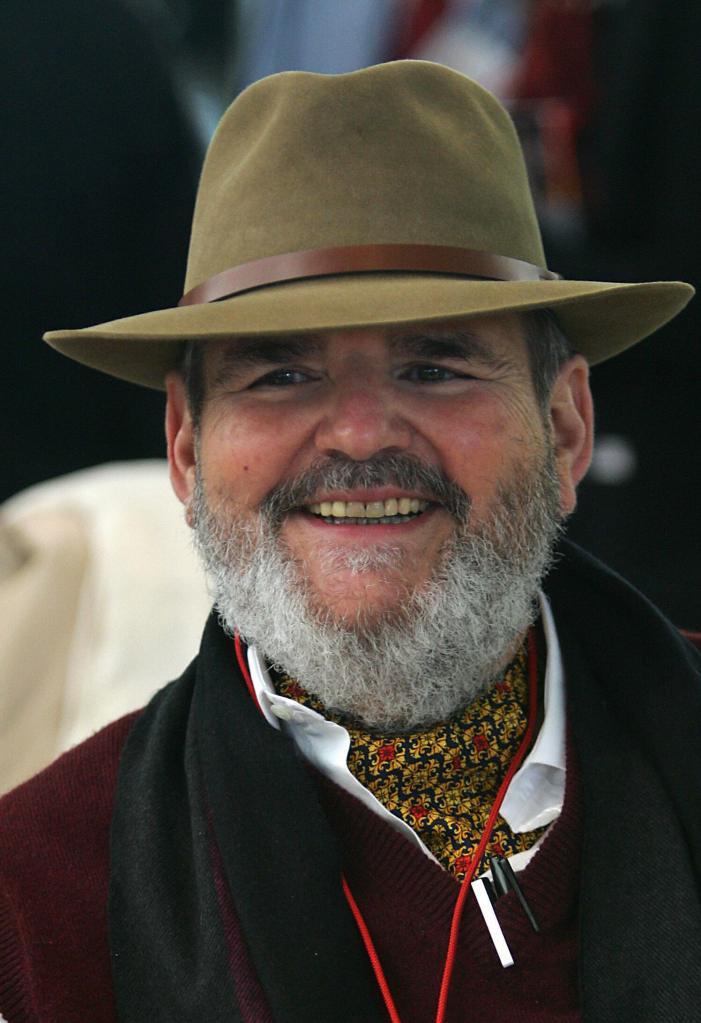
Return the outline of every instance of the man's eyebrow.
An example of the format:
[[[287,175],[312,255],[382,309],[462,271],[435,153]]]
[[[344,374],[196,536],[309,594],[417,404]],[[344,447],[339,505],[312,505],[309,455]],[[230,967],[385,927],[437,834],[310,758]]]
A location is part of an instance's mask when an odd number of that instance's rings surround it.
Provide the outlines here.
[[[475,334],[465,330],[459,330],[447,332],[433,332],[429,329],[394,336],[391,342],[393,355],[407,356],[424,359],[451,358],[469,362],[478,362],[494,370],[506,368],[512,364],[508,358],[497,354]]]
[[[212,384],[223,385],[235,374],[244,370],[261,366],[276,365],[283,365],[298,359],[318,355],[322,346],[319,338],[314,335],[261,338],[242,338],[231,342],[216,358],[212,373]]]

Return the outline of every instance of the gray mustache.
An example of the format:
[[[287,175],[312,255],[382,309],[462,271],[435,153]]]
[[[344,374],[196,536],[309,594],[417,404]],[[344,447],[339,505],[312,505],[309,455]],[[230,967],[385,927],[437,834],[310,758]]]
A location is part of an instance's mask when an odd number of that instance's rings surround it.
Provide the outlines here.
[[[289,512],[310,503],[319,491],[345,490],[390,485],[406,490],[419,491],[425,499],[443,505],[460,524],[466,524],[470,508],[470,500],[466,492],[439,469],[424,464],[414,457],[406,454],[380,455],[364,461],[354,461],[341,454],[315,463],[298,476],[270,490],[261,504],[261,512],[273,528],[278,527]]]

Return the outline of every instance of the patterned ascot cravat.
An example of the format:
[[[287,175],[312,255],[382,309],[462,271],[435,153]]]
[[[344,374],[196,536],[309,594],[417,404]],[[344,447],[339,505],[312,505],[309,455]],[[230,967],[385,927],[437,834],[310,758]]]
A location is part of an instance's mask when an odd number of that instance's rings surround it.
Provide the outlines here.
[[[447,721],[422,730],[394,735],[369,731],[333,713],[326,712],[322,704],[291,678],[278,674],[275,685],[279,694],[297,700],[343,725],[352,738],[347,767],[388,809],[415,830],[437,860],[459,880],[463,879],[471,857],[477,847],[500,784],[526,729],[528,700],[527,658],[524,644],[503,675],[489,690]],[[545,829],[515,834],[503,818],[498,816],[486,853],[510,856],[531,847]]]

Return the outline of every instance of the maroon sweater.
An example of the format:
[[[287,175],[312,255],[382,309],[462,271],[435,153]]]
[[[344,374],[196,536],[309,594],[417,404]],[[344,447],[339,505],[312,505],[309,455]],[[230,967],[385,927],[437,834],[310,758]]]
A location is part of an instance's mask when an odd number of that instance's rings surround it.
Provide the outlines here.
[[[116,1023],[107,935],[108,842],[119,755],[135,714],[112,724],[0,801],[0,1011],[10,1023]],[[519,877],[542,930],[534,935],[513,895],[498,900],[497,913],[517,964],[502,969],[474,899],[467,899],[446,1022],[508,1020],[517,1023],[574,1023],[579,1020],[576,972],[576,898],[581,816],[576,768],[569,770],[565,809],[533,861]],[[325,780],[319,783],[322,799],[341,841],[346,874],[376,944],[403,1023],[433,1023],[451,916],[458,889],[452,878],[359,802]],[[252,966],[215,850],[213,860],[237,994],[244,1023],[265,1023],[272,1019]]]

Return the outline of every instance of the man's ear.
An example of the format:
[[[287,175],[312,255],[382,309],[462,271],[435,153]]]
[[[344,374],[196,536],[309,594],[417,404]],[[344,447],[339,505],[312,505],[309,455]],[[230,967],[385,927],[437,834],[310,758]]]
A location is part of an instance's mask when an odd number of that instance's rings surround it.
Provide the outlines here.
[[[195,431],[183,379],[180,374],[174,371],[166,376],[167,403],[166,408],[166,427],[167,453],[171,483],[174,491],[185,507],[188,524],[192,524],[190,517],[190,504],[195,485],[196,445]]]
[[[551,392],[549,411],[555,447],[557,470],[560,482],[560,503],[563,516],[571,515],[576,505],[576,488],[588,469],[591,459],[593,445],[594,427],[593,401],[589,384],[589,367],[582,355],[575,355],[562,366],[557,376]]]

